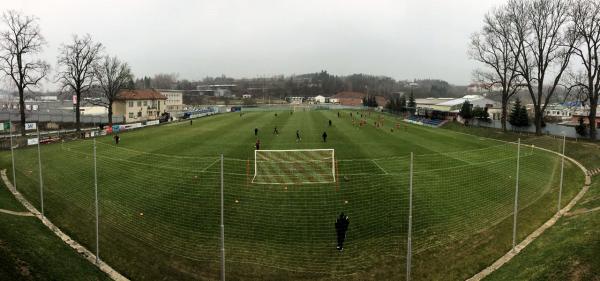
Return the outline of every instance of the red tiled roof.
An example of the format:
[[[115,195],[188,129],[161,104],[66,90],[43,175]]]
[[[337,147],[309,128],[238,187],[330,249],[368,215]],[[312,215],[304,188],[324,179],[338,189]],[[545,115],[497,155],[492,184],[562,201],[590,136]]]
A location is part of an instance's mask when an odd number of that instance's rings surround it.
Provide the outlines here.
[[[366,94],[358,92],[343,91],[345,92],[340,92],[333,96],[332,98],[345,98],[360,99],[364,98],[366,95]]]
[[[116,100],[165,100],[168,98],[161,94],[157,91],[152,89],[145,89],[143,90],[123,90],[119,92],[116,98]]]

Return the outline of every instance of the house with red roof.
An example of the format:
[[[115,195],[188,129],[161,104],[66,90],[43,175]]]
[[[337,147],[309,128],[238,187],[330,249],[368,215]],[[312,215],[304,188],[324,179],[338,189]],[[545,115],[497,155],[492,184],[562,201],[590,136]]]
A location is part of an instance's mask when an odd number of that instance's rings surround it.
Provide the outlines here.
[[[117,116],[123,116],[126,123],[140,122],[159,119],[161,113],[166,112],[166,103],[167,97],[153,89],[145,89],[141,90],[122,90],[113,102],[113,114]]]

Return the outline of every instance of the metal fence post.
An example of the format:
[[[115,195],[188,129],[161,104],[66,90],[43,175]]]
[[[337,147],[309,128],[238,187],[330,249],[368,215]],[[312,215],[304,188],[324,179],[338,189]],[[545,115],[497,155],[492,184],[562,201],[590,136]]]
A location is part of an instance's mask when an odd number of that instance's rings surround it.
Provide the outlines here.
[[[46,218],[45,217],[44,208],[43,185],[42,166],[41,157],[40,138],[39,125],[39,121],[36,125],[37,135],[38,161],[39,169],[39,173],[40,193],[40,202],[42,219]]]
[[[98,265],[99,261],[99,217],[98,196],[98,190],[97,171],[97,167],[96,146],[96,138],[93,138],[93,147],[94,179],[95,203],[95,211],[96,223],[95,227],[96,233],[96,262]]]
[[[225,236],[224,227],[224,172],[223,168],[224,160],[223,155],[222,153],[220,157],[221,163],[221,171],[220,175],[221,177],[220,186],[221,216],[220,220],[221,224],[220,226],[221,230],[221,261],[222,265],[221,272],[221,280],[224,281],[225,279],[225,240],[224,234]]]
[[[12,130],[13,128],[12,119],[12,115],[9,111],[9,126],[10,126],[9,130],[10,140],[11,152],[12,164],[13,184],[13,185],[16,191],[17,190],[16,171],[14,153],[13,134]]]
[[[561,159],[561,165],[560,182],[559,189],[558,204],[558,208],[557,212],[560,212],[561,206],[561,201],[563,185],[564,166],[565,156],[565,149],[566,139],[566,135],[564,135],[563,138],[562,152]]]
[[[413,183],[413,161],[414,155],[411,151],[410,161],[409,182],[409,209],[408,219],[407,242],[407,258],[406,271],[407,269],[406,277],[407,281],[411,280],[411,270],[412,248],[412,205]]]
[[[514,252],[516,245],[516,237],[517,221],[518,203],[519,181],[520,159],[520,138],[518,139],[517,150],[517,155],[516,176],[515,193],[514,206],[514,210],[513,231],[513,238],[512,249]]]

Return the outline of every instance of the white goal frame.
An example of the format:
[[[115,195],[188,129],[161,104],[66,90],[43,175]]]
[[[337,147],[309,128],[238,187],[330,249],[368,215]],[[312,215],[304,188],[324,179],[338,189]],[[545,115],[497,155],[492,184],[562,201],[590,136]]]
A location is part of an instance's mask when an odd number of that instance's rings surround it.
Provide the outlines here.
[[[332,166],[331,169],[333,181],[334,184],[337,180],[336,171],[335,153],[335,149],[290,149],[286,150],[255,150],[254,153],[254,175],[252,179],[253,184],[258,174],[258,168],[257,153],[258,151],[263,152],[304,152],[325,151],[330,151],[331,153],[331,162]],[[268,183],[271,184],[288,184],[286,183]]]

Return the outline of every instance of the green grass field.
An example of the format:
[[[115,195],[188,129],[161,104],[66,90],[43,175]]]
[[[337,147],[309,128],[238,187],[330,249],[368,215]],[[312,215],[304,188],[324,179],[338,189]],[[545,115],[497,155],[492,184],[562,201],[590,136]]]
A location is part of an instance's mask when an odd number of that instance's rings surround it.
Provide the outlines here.
[[[326,111],[282,112],[224,114],[186,122],[170,124],[121,134],[121,143],[116,147],[109,136],[97,138],[98,185],[100,202],[100,257],[124,275],[137,280],[218,279],[220,270],[220,154],[223,153],[226,274],[231,280],[334,279],[404,279],[405,270],[407,233],[410,152],[414,153],[413,172],[413,278],[427,280],[468,278],[506,252],[511,247],[517,152],[516,145],[439,129],[402,124],[398,130],[394,117],[385,115],[383,128],[372,125],[380,114],[364,112],[367,126],[354,126],[348,112]],[[41,152],[44,189],[44,210],[49,219],[82,244],[95,251],[93,144],[90,139],[42,146]],[[522,145],[520,162],[518,239],[522,239],[556,212],[560,172],[560,156]],[[335,182],[302,184],[301,178],[311,181],[310,167],[287,167],[284,163],[267,167],[268,174],[280,176],[262,178],[261,184],[254,184],[254,128],[258,128],[262,149],[335,149]],[[17,188],[39,208],[39,171],[36,148],[15,150]],[[565,168],[563,203],[568,201],[583,185],[582,171],[567,161]],[[337,252],[333,222],[341,211],[351,217],[344,253]],[[2,153],[1,166],[10,170],[10,153]],[[296,142],[295,130],[301,130],[302,141]],[[322,131],[328,131],[327,144],[321,140]],[[291,177],[293,184],[281,184],[284,177]],[[276,125],[280,134],[271,133]]]

